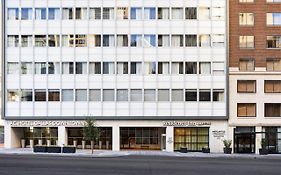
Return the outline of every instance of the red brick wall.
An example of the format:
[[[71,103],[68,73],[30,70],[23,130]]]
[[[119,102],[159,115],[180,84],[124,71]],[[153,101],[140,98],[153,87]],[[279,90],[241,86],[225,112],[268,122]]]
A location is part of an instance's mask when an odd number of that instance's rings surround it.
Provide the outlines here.
[[[281,3],[267,3],[266,0],[255,0],[254,3],[239,3],[239,0],[230,0],[229,3],[229,64],[230,67],[238,67],[239,63],[239,58],[255,58],[255,63],[256,67],[266,67],[266,61],[265,61],[267,57],[281,57],[281,49],[266,49],[266,35],[281,35],[281,27],[266,27],[266,13],[273,12],[281,12]],[[239,49],[239,35],[251,35],[255,36],[255,49]],[[254,26],[239,26],[239,13],[243,12],[254,13],[255,20],[254,22]]]

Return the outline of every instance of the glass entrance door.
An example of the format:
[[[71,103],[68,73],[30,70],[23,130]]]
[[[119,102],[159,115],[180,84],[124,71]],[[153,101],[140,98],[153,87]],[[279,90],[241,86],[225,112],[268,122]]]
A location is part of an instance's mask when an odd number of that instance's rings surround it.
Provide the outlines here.
[[[237,153],[255,153],[255,128],[253,127],[238,127],[234,129],[234,152]]]

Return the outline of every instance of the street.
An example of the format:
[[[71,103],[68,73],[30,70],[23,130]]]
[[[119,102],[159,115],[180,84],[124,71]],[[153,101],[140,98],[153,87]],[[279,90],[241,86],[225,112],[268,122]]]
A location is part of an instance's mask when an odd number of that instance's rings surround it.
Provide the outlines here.
[[[0,154],[0,174],[3,175],[78,175],[119,175],[168,175],[281,175],[281,159],[265,158],[195,158],[185,157],[143,156],[130,156],[106,158],[80,157],[40,155],[10,155]]]

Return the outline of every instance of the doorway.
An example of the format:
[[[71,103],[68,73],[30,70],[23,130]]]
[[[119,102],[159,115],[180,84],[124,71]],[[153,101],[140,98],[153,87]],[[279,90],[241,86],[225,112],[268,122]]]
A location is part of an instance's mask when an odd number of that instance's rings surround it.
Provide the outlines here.
[[[234,129],[234,152],[237,153],[255,153],[255,127],[238,127]]]

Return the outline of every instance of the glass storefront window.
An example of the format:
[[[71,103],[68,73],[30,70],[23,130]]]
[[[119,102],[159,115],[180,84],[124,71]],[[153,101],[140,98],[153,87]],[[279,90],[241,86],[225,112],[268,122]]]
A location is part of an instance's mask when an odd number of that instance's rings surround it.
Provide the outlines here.
[[[161,134],[165,134],[165,128],[158,128],[142,127],[132,128],[134,127],[130,128],[120,128],[120,148],[123,149],[139,149],[156,150],[160,150],[161,148]]]
[[[175,151],[180,150],[181,147],[185,147],[190,151],[202,151],[202,147],[203,148],[209,147],[209,128],[175,128],[174,131],[175,136],[174,137],[174,149]]]

